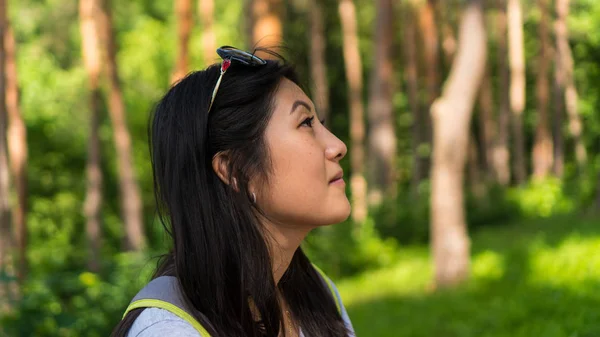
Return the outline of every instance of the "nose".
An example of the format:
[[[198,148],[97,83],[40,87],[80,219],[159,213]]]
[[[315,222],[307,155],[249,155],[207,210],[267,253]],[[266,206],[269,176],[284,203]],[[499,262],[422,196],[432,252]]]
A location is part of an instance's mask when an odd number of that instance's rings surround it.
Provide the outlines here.
[[[344,158],[347,152],[347,148],[344,142],[342,141],[332,133],[328,130],[324,128],[325,130],[325,154],[327,159],[339,162],[342,158]]]

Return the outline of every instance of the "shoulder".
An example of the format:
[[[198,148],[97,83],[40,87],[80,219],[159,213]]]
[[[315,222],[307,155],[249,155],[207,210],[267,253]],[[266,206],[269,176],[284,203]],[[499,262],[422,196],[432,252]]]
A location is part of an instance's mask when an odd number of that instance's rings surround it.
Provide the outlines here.
[[[342,298],[337,288],[333,282],[331,282],[334,293],[337,298],[337,302],[338,300],[340,304],[340,313],[345,324],[348,329],[349,335],[349,337],[354,337],[355,335],[354,329],[350,318],[346,308],[343,303]]]
[[[179,337],[202,337],[191,325],[181,318],[174,314],[166,310],[157,308],[146,308],[142,312],[134,322],[128,333],[127,337],[162,337],[166,336]]]
[[[346,312],[345,307],[342,298],[338,289],[333,281],[327,277],[326,281],[331,292],[334,297],[334,299],[337,303],[339,305],[339,309],[344,313]]]
[[[342,298],[338,289],[333,281],[321,270],[315,265],[315,268],[323,278],[333,295],[336,302],[339,306],[340,313],[345,324],[348,329],[349,335],[351,337],[355,336],[355,334],[353,326],[347,311],[344,305]]]
[[[327,276],[319,267],[314,264],[312,265],[321,277],[324,282],[327,286],[329,290],[332,294],[333,295],[337,305],[342,306],[343,306],[342,299],[340,294],[335,284],[332,280],[332,279]]]

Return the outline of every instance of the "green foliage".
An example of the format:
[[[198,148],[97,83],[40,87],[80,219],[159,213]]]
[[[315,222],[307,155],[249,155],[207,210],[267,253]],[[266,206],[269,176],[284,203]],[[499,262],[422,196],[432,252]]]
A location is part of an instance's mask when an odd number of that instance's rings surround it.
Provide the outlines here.
[[[396,240],[392,238],[382,239],[376,230],[373,218],[368,218],[360,227],[350,221],[318,229],[310,234],[303,246],[305,252],[313,262],[322,268],[328,270],[328,274],[335,277],[351,275],[361,270],[389,266],[397,259],[398,247]]]
[[[397,200],[385,199],[381,206],[372,210],[377,228],[384,237],[392,237],[404,244],[424,243],[429,240],[430,209],[429,204],[429,187],[426,181],[417,198],[408,193],[401,194]],[[520,213],[518,205],[507,196],[506,190],[498,186],[490,186],[483,196],[467,192],[464,203],[467,210],[466,215],[466,221],[471,231],[482,227],[503,224],[519,217]]]
[[[147,281],[154,265],[148,263],[146,257],[133,254],[117,254],[109,261],[105,261],[104,274],[96,274],[84,270],[83,266],[72,265],[68,268],[56,268],[40,277],[30,278],[23,287],[23,300],[18,303],[13,314],[3,317],[0,322],[9,336],[108,336],[113,328],[118,322],[131,298]]]
[[[472,238],[473,245],[472,278],[468,284],[455,290],[432,292],[430,285],[432,271],[428,249],[424,246],[409,247],[404,249],[395,266],[365,273],[337,283],[359,336],[429,337],[434,336],[463,337],[477,336],[500,337],[517,337],[540,336],[567,337],[575,336],[590,337],[600,334],[600,314],[597,309],[600,304],[600,256],[597,252],[600,242],[600,229],[597,219],[574,217],[559,217],[554,219],[530,221],[507,226],[483,229]]]
[[[574,201],[564,194],[563,181],[555,178],[551,178],[541,181],[533,180],[523,187],[514,189],[509,194],[509,198],[519,205],[522,214],[529,217],[548,217],[555,214],[565,214],[573,211],[575,207]]]
[[[516,220],[523,216],[518,204],[508,197],[511,190],[502,187],[498,185],[490,185],[485,191],[483,196],[478,193],[474,193],[467,189],[466,202],[465,201],[467,223],[470,230],[476,230],[483,227],[492,226],[501,226]]]
[[[349,221],[312,232],[304,247],[311,259],[335,278],[353,276],[340,285],[360,336],[600,336],[598,308],[598,227],[595,221],[570,217],[541,219],[589,209],[595,199],[600,161],[600,65],[600,2],[593,0],[572,1],[569,25],[585,142],[590,157],[588,165],[582,172],[574,164],[573,149],[566,122],[562,130],[566,140],[566,177],[532,182],[519,188],[487,187],[483,194],[468,191],[465,196],[467,223],[474,236],[473,282],[458,291],[431,294],[426,287],[432,275],[427,246],[429,235],[429,181],[422,182],[417,199],[408,192],[412,169],[412,116],[407,106],[402,55],[402,32],[396,28],[394,47],[394,77],[397,82],[393,100],[396,117],[398,155],[399,197],[384,199],[381,206],[370,210],[369,218],[359,226]],[[117,169],[111,129],[106,107],[102,106],[101,138],[104,203],[102,207],[102,270],[96,275],[86,269],[87,249],[82,208],[85,195],[85,169],[89,121],[87,78],[82,65],[77,0],[21,0],[9,2],[10,16],[16,37],[21,110],[27,124],[29,153],[28,258],[31,272],[21,291],[24,299],[15,304],[11,313],[0,318],[0,334],[11,336],[107,336],[120,318],[126,304],[147,279],[155,264],[148,257],[120,253],[123,233],[120,217]],[[168,87],[176,53],[176,28],[172,1],[132,0],[112,3],[119,68],[133,148],[133,159],[142,194],[148,241],[152,252],[165,252],[165,234],[154,217],[151,173],[147,148],[146,125],[149,111]],[[350,145],[346,78],[337,2],[323,2],[327,43],[326,52],[331,111],[328,128]],[[310,83],[309,73],[306,1],[289,1],[283,41],[305,82]],[[218,44],[245,46],[243,0],[215,1],[215,30]],[[537,27],[539,12],[527,11],[525,18],[527,68],[526,137],[529,148],[533,138],[535,118],[535,65],[531,61],[538,51]],[[374,58],[372,43],[376,10],[371,0],[357,0],[360,54],[363,58],[364,94],[365,99]],[[196,19],[190,42],[191,65],[195,70],[205,67],[201,31]],[[489,63],[495,70],[498,63],[495,42],[491,38]],[[431,147],[423,146],[416,151],[425,158],[431,155]],[[2,270],[0,282],[12,282],[15,277]],[[460,13],[453,8],[446,16],[456,22]],[[340,163],[351,176],[348,157]],[[440,79],[447,75],[448,65],[444,64]]]
[[[501,226],[525,218],[546,218],[552,216],[583,211],[589,208],[595,197],[597,176],[588,174],[572,179],[559,180],[555,178],[550,178],[542,180],[533,180],[521,187],[506,188],[492,184],[481,191],[474,192],[469,186],[465,187],[465,194],[466,221],[470,231],[475,232],[482,228],[490,226]],[[397,200],[385,199],[381,206],[371,211],[377,228],[383,237],[392,237],[402,244],[425,243],[429,238],[429,226],[430,216],[428,187],[420,190],[419,198],[412,197],[409,193],[401,194]]]
[[[403,243],[427,242],[429,234],[429,213],[430,209],[427,195],[421,195],[420,198],[413,198],[407,193],[400,195],[397,200],[386,198],[380,206],[372,211],[373,216],[378,229],[384,237],[392,237]],[[429,190],[424,192],[428,194]]]

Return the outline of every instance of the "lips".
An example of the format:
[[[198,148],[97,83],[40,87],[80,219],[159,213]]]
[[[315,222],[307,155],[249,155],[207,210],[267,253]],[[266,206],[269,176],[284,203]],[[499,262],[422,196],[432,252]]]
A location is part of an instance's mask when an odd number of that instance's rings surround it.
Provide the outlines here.
[[[343,178],[343,171],[340,171],[328,182],[331,183],[335,182]]]

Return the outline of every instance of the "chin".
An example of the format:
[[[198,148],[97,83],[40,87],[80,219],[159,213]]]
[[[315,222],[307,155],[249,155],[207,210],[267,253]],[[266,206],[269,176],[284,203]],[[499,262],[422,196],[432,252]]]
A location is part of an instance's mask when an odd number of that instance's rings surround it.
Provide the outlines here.
[[[323,222],[322,226],[326,226],[336,224],[344,221],[348,219],[351,213],[351,207],[349,202],[346,198],[346,201],[332,206],[327,208],[327,219]]]

